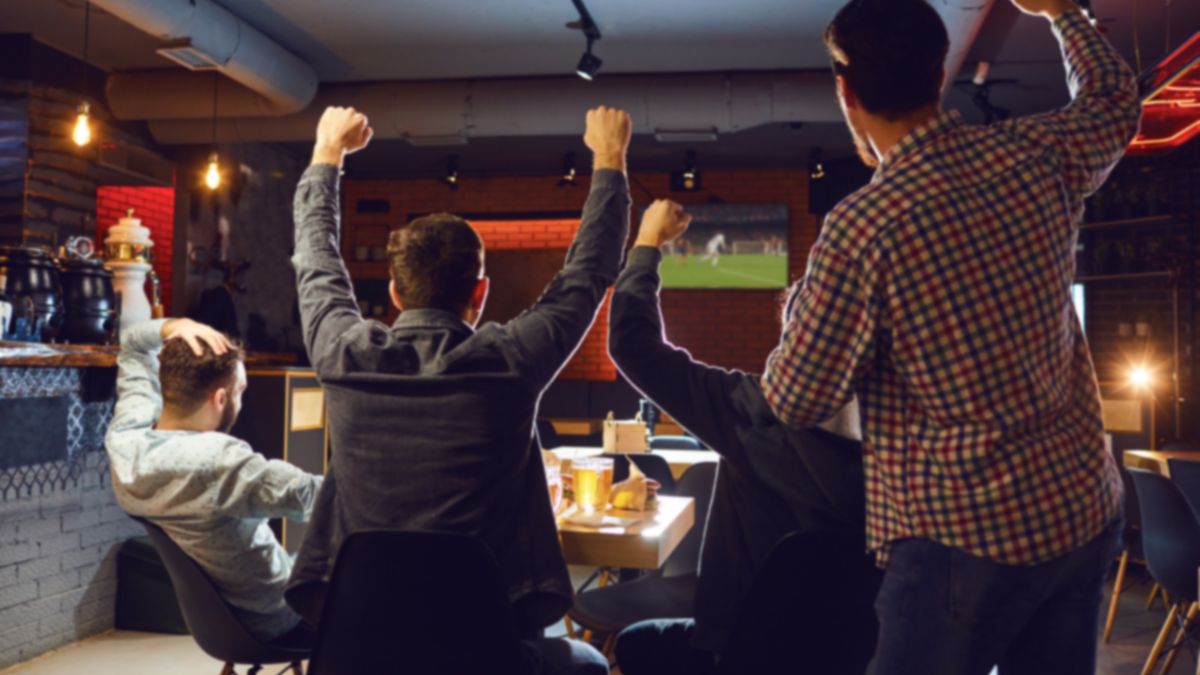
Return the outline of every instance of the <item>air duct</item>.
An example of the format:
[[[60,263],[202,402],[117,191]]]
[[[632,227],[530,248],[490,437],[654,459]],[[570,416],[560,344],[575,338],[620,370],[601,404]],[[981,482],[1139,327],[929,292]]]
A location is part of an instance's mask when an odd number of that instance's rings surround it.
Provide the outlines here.
[[[318,78],[311,66],[211,0],[91,0],[94,4],[130,24],[164,41],[165,46],[158,52],[193,71],[218,71],[232,81],[222,83],[219,114],[223,117],[279,116],[299,112],[309,105],[316,93]],[[198,72],[183,74],[175,70],[111,75],[107,84],[107,99],[113,115],[119,119],[183,119],[212,118],[213,85],[211,77]]]
[[[274,119],[224,119],[216,125],[219,142],[285,142],[311,139],[320,115],[326,105],[354,106],[368,115],[377,138],[408,139],[414,145],[429,145],[431,140],[452,139],[456,145],[472,137],[502,137],[580,135],[586,110],[601,104],[628,110],[638,133],[672,134],[703,129],[719,134],[731,133],[773,122],[838,122],[842,121],[828,70],[763,73],[609,76],[589,83],[574,77],[324,85],[311,106],[300,114]],[[158,120],[150,122],[150,130],[159,143],[190,144],[211,142],[213,131],[211,121]]]

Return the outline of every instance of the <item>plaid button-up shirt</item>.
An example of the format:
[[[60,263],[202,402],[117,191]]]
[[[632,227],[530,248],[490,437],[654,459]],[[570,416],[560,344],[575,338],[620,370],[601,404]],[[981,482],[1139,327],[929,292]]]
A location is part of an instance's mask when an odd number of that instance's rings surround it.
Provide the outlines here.
[[[1033,564],[1070,552],[1097,535],[1121,508],[1122,487],[1113,457],[1106,451],[1095,370],[1071,299],[1077,227],[1083,200],[1102,184],[1136,130],[1140,110],[1134,74],[1081,13],[1072,11],[1053,22],[1064,53],[1073,102],[1062,110],[985,126],[966,125],[956,112],[943,114],[911,132],[887,154],[872,181],[832,210],[810,255],[807,275],[794,292],[788,324],[763,376],[766,398],[781,419],[798,427],[827,419],[857,394],[864,428],[868,545],[885,565],[891,541],[912,537],[924,538],[1002,563]]]

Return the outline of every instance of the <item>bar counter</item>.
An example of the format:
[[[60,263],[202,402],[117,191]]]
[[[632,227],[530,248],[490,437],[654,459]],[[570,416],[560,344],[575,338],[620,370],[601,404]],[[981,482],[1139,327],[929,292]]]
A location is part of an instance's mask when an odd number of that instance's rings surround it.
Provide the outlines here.
[[[0,341],[0,368],[17,367],[115,367],[119,346],[53,344]],[[299,361],[295,354],[283,353],[249,352],[245,361],[247,368],[258,368],[276,366],[292,366]]]

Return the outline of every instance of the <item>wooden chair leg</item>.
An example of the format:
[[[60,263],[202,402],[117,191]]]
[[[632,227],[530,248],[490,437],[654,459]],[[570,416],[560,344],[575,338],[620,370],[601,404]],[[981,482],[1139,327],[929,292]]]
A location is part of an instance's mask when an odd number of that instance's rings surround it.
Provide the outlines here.
[[[566,629],[567,638],[576,639],[576,631],[572,621],[569,614],[563,616],[564,625]]]
[[[1140,675],[1151,675],[1155,668],[1163,650],[1166,642],[1170,635],[1179,611],[1179,606],[1171,606],[1165,621],[1148,657],[1143,669]]]
[[[606,587],[610,579],[611,571],[609,568],[604,568],[599,579],[598,583],[598,587],[601,588]]]
[[[1126,548],[1122,553],[1120,557],[1118,568],[1112,591],[1111,598],[1102,639],[1104,643],[1108,643],[1113,629],[1119,598],[1123,588],[1123,584],[1129,560],[1129,552]]]
[[[609,634],[606,639],[601,650],[602,654],[611,661],[613,657],[613,650],[615,647],[617,637],[617,633],[614,632]]]
[[[1200,611],[1200,604],[1193,602],[1188,609],[1182,625],[1176,632],[1175,640],[1171,643],[1172,647],[1168,655],[1161,672],[1165,674],[1170,672],[1173,665],[1180,652],[1185,648],[1184,639],[1192,623]]]
[[[235,675],[234,667],[234,663],[228,662],[224,664],[220,675]]]
[[[1160,585],[1156,582],[1152,587],[1150,594],[1146,602],[1145,607],[1145,611],[1151,609],[1156,598],[1162,589]]]

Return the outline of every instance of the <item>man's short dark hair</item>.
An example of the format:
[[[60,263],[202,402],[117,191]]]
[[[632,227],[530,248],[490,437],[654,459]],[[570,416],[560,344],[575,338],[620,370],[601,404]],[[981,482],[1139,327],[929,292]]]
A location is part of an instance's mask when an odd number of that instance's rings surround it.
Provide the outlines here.
[[[406,309],[438,309],[459,314],[469,304],[483,265],[483,243],[477,232],[462,218],[445,212],[413,219],[407,226],[391,233],[388,245],[388,253],[391,279]]]
[[[200,343],[205,353],[199,357],[183,339],[175,338],[166,341],[159,355],[160,367],[159,375],[164,407],[186,414],[191,414],[201,407],[213,391],[220,387],[232,387],[235,381],[238,364],[244,360],[244,351],[236,344],[223,355],[217,357],[207,344]]]
[[[924,0],[853,0],[840,10],[826,29],[824,39],[835,73],[844,77],[850,89],[868,112],[893,120],[939,101],[945,61],[949,45],[948,33],[938,13]]]

